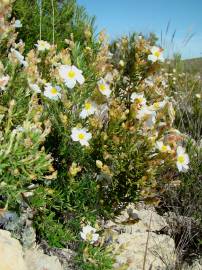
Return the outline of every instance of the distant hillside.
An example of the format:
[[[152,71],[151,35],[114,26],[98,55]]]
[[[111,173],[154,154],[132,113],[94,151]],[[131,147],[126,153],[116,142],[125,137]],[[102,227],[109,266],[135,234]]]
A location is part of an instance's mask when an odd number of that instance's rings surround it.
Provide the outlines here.
[[[184,66],[185,71],[196,73],[198,73],[202,74],[202,57],[198,58],[195,58],[191,59],[183,60]]]

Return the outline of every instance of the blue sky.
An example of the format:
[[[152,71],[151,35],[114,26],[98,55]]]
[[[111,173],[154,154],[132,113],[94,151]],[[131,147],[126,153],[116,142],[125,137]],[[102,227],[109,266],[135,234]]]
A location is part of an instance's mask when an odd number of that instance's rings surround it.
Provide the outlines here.
[[[170,29],[165,41],[165,46],[167,49],[167,54],[172,55],[173,51],[181,53],[183,58],[202,57],[202,0],[122,0],[78,0],[78,3],[83,5],[87,10],[90,15],[96,15],[96,24],[98,32],[99,30],[106,29],[110,39],[112,39],[128,33],[137,32],[142,32],[146,34],[150,32],[155,32],[160,37],[161,30],[164,34],[162,35],[165,37],[166,26],[170,20]],[[173,45],[170,41],[172,35],[176,29],[176,34]],[[187,36],[193,35],[190,41],[185,46]]]

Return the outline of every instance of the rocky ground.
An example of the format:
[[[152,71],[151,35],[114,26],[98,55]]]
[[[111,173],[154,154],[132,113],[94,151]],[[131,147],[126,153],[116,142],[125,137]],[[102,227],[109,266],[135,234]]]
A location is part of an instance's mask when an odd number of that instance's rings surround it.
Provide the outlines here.
[[[115,259],[114,269],[125,270],[172,270],[176,269],[178,255],[175,247],[175,243],[169,234],[168,216],[173,216],[170,214],[165,217],[159,216],[153,207],[147,207],[143,204],[131,204],[114,219],[106,222],[101,222],[104,232],[104,237],[108,245],[112,248]],[[6,230],[0,230],[0,270],[71,270],[75,269],[73,264],[75,252],[69,249],[50,248],[45,241],[41,243],[38,247],[35,242],[35,234],[33,229],[28,222],[20,234],[14,236],[21,239],[18,240],[12,237],[10,232]],[[184,264],[181,270],[202,270],[202,265],[200,260],[196,260],[192,265]],[[15,226],[19,227],[27,217],[27,212],[23,217],[15,219],[7,226],[13,233]],[[12,213],[7,213],[7,215],[12,216]],[[2,216],[0,222],[4,221]]]

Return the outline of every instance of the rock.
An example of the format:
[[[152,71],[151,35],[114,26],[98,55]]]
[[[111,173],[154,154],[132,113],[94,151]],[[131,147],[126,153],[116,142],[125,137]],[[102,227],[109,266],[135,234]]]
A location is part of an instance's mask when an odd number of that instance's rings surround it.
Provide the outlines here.
[[[63,268],[60,263],[57,257],[55,256],[49,256],[43,253],[43,251],[36,248],[28,249],[27,250],[23,252],[23,249],[19,241],[11,237],[11,233],[7,231],[1,230],[0,231],[0,270],[63,270]]]
[[[0,269],[3,270],[28,270],[24,261],[23,256],[23,252],[22,247],[19,242],[19,241],[11,237],[11,236],[10,232],[6,231],[0,230]]]
[[[142,270],[144,262],[145,260],[145,269],[160,270],[168,269],[168,266],[174,266],[176,260],[174,240],[170,236],[159,233],[163,228],[167,226],[167,222],[162,216],[158,215],[153,207],[147,207],[141,204],[136,205],[130,204],[120,215],[116,217],[114,221],[109,221],[105,223],[105,235],[107,239],[111,244],[113,252],[116,261],[113,269]]]
[[[35,248],[36,249],[31,249],[26,251],[25,254],[25,261],[28,269],[31,270],[63,270],[63,269],[57,257],[53,256],[49,256],[43,253],[42,251]]]
[[[47,254],[52,256],[56,256],[62,264],[64,270],[71,270],[75,269],[75,259],[76,253],[72,250],[68,248],[62,248],[50,247],[46,241],[44,240],[42,240],[40,244],[40,248]]]
[[[132,235],[125,233],[121,234],[117,239],[116,250],[117,255],[116,256],[116,263],[114,266],[115,270],[121,266],[120,263],[124,261],[124,264],[128,266],[127,270],[142,270],[144,261],[145,259],[145,269],[150,269],[151,266],[153,270],[154,269],[167,269],[168,265],[169,265],[175,261],[174,248],[174,241],[169,236],[163,235],[158,235],[152,232],[149,233],[149,239],[147,244],[148,233],[141,232],[137,232]],[[146,259],[143,258],[146,256]]]

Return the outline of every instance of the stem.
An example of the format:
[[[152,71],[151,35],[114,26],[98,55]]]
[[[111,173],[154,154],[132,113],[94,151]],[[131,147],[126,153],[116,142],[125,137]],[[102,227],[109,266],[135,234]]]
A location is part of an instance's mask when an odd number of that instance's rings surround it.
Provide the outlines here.
[[[39,4],[40,14],[40,41],[42,37],[42,0],[39,0]]]
[[[143,266],[143,270],[145,270],[146,264],[147,252],[148,250],[149,238],[151,226],[152,216],[152,215],[151,213],[150,219],[148,231],[146,244],[144,256]]]
[[[54,0],[51,0],[52,8],[52,32],[53,36],[52,34],[53,42],[53,46],[55,42],[55,19],[54,4]]]

